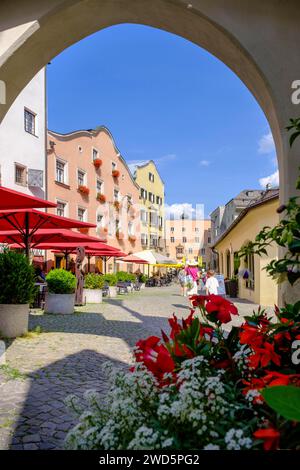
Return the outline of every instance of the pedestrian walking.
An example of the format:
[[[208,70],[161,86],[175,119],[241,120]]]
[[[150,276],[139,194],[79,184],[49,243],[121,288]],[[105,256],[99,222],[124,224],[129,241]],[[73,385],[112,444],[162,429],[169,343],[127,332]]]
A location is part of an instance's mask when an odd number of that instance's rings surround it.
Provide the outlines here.
[[[219,282],[218,281],[215,276],[215,272],[213,270],[209,270],[207,273],[207,279],[205,284],[206,294],[207,295],[212,295],[210,294],[218,295]]]
[[[188,261],[187,266],[185,269],[186,274],[187,278],[187,294],[188,296],[195,295],[198,293],[198,285],[197,283],[199,278],[199,274],[198,265],[197,261]]]
[[[178,275],[178,279],[181,289],[181,294],[182,296],[186,296],[186,274],[185,269],[184,267],[180,269]]]

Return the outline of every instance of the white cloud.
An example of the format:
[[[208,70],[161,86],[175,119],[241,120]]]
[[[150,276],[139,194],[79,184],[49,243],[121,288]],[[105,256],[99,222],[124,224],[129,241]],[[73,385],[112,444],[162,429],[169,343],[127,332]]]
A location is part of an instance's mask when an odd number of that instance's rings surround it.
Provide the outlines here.
[[[270,185],[273,187],[278,187],[279,185],[279,171],[277,170],[272,174],[270,175],[259,179],[259,182],[262,188],[264,188],[268,185]]]
[[[170,219],[171,214],[173,219],[180,219],[183,214],[184,214],[184,216],[191,219],[191,218],[195,218],[199,219],[203,218],[204,210],[203,204],[197,204],[195,208],[193,205],[189,203],[175,203],[170,205],[166,204],[165,207],[165,218]]]
[[[155,163],[159,164],[175,160],[177,158],[175,154],[165,154],[167,155],[163,155],[163,156],[156,159],[154,159]]]
[[[262,136],[258,143],[258,153],[261,154],[269,154],[275,152],[275,146],[272,134],[273,133],[269,132],[268,133]]]
[[[206,167],[210,165],[210,161],[206,160],[201,160],[199,163],[200,166],[204,166]]]

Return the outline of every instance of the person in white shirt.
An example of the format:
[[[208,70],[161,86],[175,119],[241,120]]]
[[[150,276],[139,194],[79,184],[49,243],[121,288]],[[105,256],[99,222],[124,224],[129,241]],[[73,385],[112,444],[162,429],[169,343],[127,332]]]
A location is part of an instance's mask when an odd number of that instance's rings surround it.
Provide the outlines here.
[[[215,273],[213,270],[209,270],[207,273],[207,279],[205,284],[206,294],[207,295],[212,295],[210,294],[218,295],[218,289],[219,285],[218,281],[215,277]]]

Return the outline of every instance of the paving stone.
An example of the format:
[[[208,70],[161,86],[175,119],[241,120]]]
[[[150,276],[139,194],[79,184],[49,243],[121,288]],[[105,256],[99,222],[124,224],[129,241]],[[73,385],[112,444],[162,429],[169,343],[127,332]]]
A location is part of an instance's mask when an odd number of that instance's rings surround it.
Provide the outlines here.
[[[26,443],[33,443],[40,442],[40,435],[38,434],[30,434],[32,435],[28,435],[24,436],[23,441],[24,445]]]
[[[38,450],[39,447],[36,444],[32,443],[27,443],[29,444],[24,444],[24,450]]]

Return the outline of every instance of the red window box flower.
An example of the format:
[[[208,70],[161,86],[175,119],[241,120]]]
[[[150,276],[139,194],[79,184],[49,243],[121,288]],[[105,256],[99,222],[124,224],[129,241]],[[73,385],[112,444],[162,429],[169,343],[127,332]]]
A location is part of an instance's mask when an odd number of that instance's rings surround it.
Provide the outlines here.
[[[120,207],[120,202],[118,201],[114,201],[113,206],[114,204],[115,209],[119,211]]]
[[[103,203],[106,202],[106,196],[104,194],[98,193],[97,194],[97,200]]]
[[[135,242],[136,240],[136,236],[134,235],[129,235],[129,239],[131,242]]]
[[[83,227],[78,229],[80,233],[84,234],[88,234],[89,230],[89,228]]]
[[[96,169],[100,168],[100,167],[102,164],[102,160],[97,158],[93,160],[93,163]]]
[[[112,175],[114,178],[118,178],[120,175],[120,171],[118,170],[114,170],[112,171]]]
[[[85,195],[89,195],[90,189],[88,187],[81,185],[78,187],[78,191],[82,194]]]

